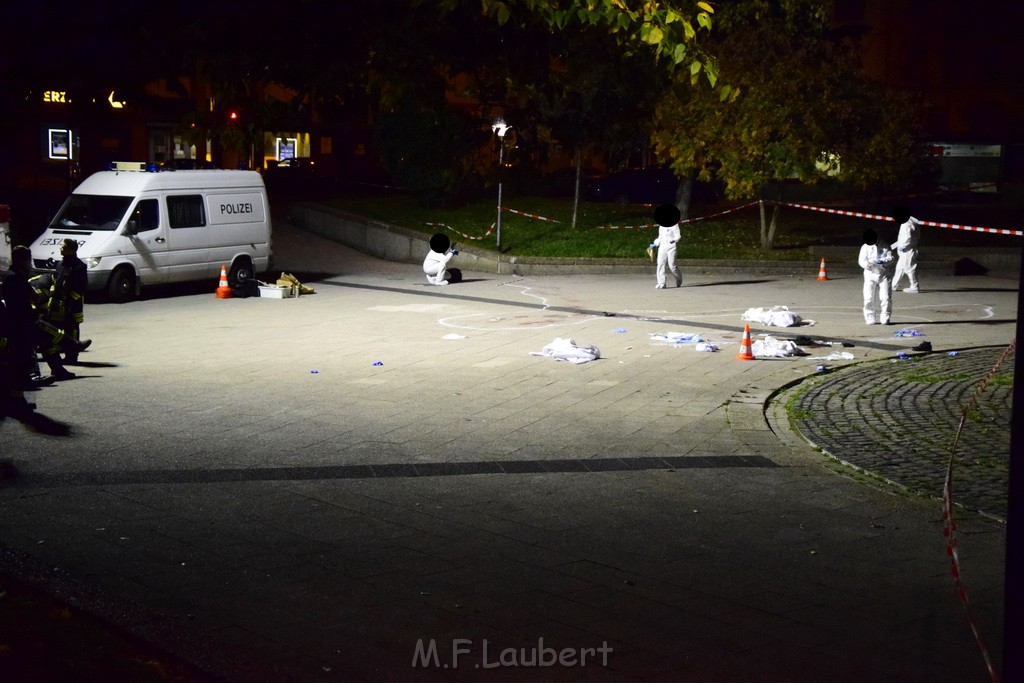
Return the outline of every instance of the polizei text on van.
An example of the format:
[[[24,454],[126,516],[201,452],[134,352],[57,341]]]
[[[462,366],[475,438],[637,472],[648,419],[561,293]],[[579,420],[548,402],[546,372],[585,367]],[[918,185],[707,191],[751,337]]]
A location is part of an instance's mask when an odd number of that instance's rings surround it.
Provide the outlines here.
[[[226,214],[249,214],[253,213],[253,205],[248,202],[241,202],[239,203],[224,203],[220,204],[220,212]]]

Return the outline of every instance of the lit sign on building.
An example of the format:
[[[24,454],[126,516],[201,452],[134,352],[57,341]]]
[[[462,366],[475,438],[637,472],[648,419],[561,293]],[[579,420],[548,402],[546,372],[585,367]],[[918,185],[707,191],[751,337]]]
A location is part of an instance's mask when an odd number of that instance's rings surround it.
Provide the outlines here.
[[[49,151],[49,158],[59,160],[72,160],[72,145],[73,143],[71,130],[65,129],[48,129]]]
[[[43,102],[48,103],[70,103],[71,101],[65,91],[54,91],[44,91],[43,96]]]
[[[297,145],[297,138],[276,138],[276,157],[278,161],[286,159],[290,159],[296,157]]]

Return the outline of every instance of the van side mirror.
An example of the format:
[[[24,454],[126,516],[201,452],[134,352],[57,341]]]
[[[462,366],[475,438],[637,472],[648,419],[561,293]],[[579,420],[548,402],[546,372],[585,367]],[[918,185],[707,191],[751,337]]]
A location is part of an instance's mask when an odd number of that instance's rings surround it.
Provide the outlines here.
[[[126,233],[129,235],[137,235],[140,231],[139,224],[138,220],[133,218],[128,221],[126,225]]]

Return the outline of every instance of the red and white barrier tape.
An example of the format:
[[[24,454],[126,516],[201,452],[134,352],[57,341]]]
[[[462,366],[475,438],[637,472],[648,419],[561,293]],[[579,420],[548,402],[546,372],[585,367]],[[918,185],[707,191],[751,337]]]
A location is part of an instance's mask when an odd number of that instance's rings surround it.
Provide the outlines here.
[[[780,202],[772,202],[779,205],[839,215],[894,222],[893,218],[889,216],[853,211],[812,206],[803,204]],[[1024,236],[1024,231],[972,226],[921,220],[922,225],[968,231],[1019,236]],[[680,224],[693,223],[718,217],[757,205],[759,202],[755,201],[708,215],[681,220]],[[493,232],[495,227],[493,223],[485,234],[481,237],[467,235],[441,223],[434,223],[428,222],[426,225],[443,227],[471,240],[483,240]],[[538,220],[555,223],[561,223],[561,221],[520,211],[506,207],[499,207],[500,210]],[[643,224],[641,225],[612,225],[602,226],[606,230],[653,229],[659,227],[655,224]]]
[[[456,233],[466,239],[473,240],[482,240],[487,238],[495,229],[495,224],[492,223],[483,236],[472,236],[461,232],[443,223],[425,222],[426,225],[434,227],[441,227]]]
[[[696,222],[724,215],[757,205],[757,202],[751,202],[746,204],[722,211],[714,214],[681,220],[680,223],[687,223]]]
[[[724,210],[720,212],[703,216],[679,220],[679,224],[692,223],[717,217],[757,205],[757,202],[752,202],[732,208]],[[657,224],[644,224],[646,225],[626,226],[603,226],[603,229],[609,230],[618,229],[644,229],[657,228]]]
[[[526,217],[538,220],[556,223],[561,223],[561,221],[537,215],[530,214],[520,211],[515,210],[507,207],[500,207],[501,210]]]
[[[981,227],[942,223],[930,221],[921,221],[922,224],[931,226],[969,231],[981,232],[1008,235],[1024,236],[1024,231],[1019,230],[1000,229]]]
[[[1016,339],[1009,344],[988,374],[977,386],[971,398],[963,408],[961,417],[948,460],[946,476],[943,488],[943,533],[946,538],[946,549],[950,562],[950,568],[957,596],[964,606],[967,622],[971,629],[988,671],[990,682],[998,683],[1000,679],[994,668],[989,652],[973,614],[968,596],[964,586],[957,547],[956,526],[953,516],[953,498],[952,493],[953,465],[957,445],[969,415],[981,394],[1006,359],[1015,349]]]
[[[781,205],[809,210],[841,215],[887,221],[893,221],[893,217],[845,210],[831,209],[800,204],[776,202]],[[970,231],[1019,236],[1024,236],[1024,231],[980,227],[921,220],[921,224],[937,227]]]
[[[483,236],[472,236],[461,232],[443,223],[425,222],[426,225],[434,227],[441,227],[456,233],[466,239],[473,240],[481,240],[485,239],[495,231],[495,223],[492,223]],[[499,207],[500,210],[524,216],[529,218],[556,223],[562,223],[560,221],[537,215],[530,214],[520,211],[505,207]]]

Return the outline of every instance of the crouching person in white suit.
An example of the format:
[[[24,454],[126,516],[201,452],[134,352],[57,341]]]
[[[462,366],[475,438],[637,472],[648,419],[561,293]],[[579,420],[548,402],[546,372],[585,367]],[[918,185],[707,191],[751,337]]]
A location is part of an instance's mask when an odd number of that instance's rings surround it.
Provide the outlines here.
[[[438,233],[430,238],[430,249],[423,264],[423,269],[429,283],[433,285],[448,285],[450,281],[459,281],[462,272],[457,269],[448,269],[447,265],[451,258],[458,253],[454,245],[446,235]]]

